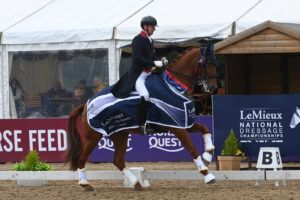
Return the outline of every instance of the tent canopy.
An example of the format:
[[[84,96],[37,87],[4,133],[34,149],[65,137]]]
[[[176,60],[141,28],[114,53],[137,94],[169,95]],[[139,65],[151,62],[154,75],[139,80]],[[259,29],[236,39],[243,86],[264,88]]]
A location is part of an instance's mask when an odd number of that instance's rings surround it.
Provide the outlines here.
[[[300,1],[296,0],[275,1],[273,0],[261,0],[257,6],[248,13],[238,20],[237,19],[236,26],[236,31],[237,33],[245,30],[264,22],[268,20],[270,20],[274,22],[287,23],[291,23],[300,24]]]
[[[54,0],[28,0],[24,1],[16,0],[0,0],[0,32],[1,32],[10,27],[13,26],[24,19],[30,16],[37,11],[48,4]]]
[[[147,4],[151,0],[128,0],[122,4],[117,0],[104,1],[94,0],[78,0],[74,1],[70,0],[58,0],[50,2],[51,3],[30,17],[20,22],[3,33],[2,44],[23,44],[46,43],[76,42],[85,41],[107,40],[112,38],[113,34],[113,27],[119,24],[129,16],[133,14]]]
[[[176,0],[155,0],[139,12],[118,26],[117,26],[115,38],[122,40],[131,40],[140,30],[140,21],[143,16],[152,15],[158,20],[159,27],[153,36],[154,39],[185,39],[185,40],[193,38],[206,37],[221,37],[221,38],[230,34],[232,23],[244,14],[256,4],[259,0],[245,0],[247,1],[231,0],[222,1],[216,0],[188,0],[184,1]]]
[[[143,16],[151,15],[157,18],[159,25],[156,32],[153,37],[157,40],[169,42],[190,40],[196,38],[224,38],[231,34],[232,23],[236,21],[236,32],[242,31],[265,21],[270,20],[275,22],[294,23],[300,23],[300,4],[298,0],[275,1],[271,0],[228,0],[224,1],[214,0],[209,1],[203,0],[188,0],[184,1],[176,0],[130,0],[122,1],[114,0],[108,1],[100,0],[29,0],[25,2],[16,0],[0,0],[0,31],[3,30],[2,40],[2,44],[23,44],[75,42],[90,41],[100,41],[113,39],[130,41],[140,30],[140,21]],[[114,27],[116,28],[114,35]]]

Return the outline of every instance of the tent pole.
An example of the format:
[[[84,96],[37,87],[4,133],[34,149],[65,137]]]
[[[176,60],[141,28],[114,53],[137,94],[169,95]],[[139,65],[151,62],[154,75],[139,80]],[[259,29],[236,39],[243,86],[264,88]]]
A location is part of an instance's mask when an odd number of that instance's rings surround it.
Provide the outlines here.
[[[231,36],[235,35],[236,33],[236,22],[234,22],[232,23],[231,32]]]
[[[113,29],[113,33],[112,38],[110,42],[108,55],[109,65],[109,85],[110,85],[114,84],[117,80],[118,79],[117,60],[116,46],[115,33],[115,26]]]
[[[3,45],[2,48],[2,86],[2,109],[2,118],[9,118],[9,69],[8,56],[7,45]]]
[[[4,117],[4,104],[3,102],[4,96],[3,83],[4,85],[3,81],[0,81],[0,119],[3,119]],[[0,49],[1,47],[0,52],[0,79],[3,80],[3,45],[0,44]]]

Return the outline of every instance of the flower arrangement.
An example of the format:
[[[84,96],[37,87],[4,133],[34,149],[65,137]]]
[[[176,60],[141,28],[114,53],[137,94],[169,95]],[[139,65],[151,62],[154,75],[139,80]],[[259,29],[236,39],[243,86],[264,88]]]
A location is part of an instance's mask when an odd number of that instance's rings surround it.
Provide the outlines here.
[[[17,163],[13,166],[13,170],[16,171],[50,171],[51,169],[50,165],[39,160],[39,156],[37,152],[35,151],[30,151],[26,156],[25,160],[20,162],[21,163]]]

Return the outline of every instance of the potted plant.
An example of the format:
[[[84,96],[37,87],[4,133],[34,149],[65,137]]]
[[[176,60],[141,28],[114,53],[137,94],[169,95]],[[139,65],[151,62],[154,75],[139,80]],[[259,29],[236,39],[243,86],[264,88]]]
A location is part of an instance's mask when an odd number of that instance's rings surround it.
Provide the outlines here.
[[[37,152],[35,151],[30,151],[26,156],[25,160],[15,164],[12,170],[17,171],[50,171],[51,169],[50,165],[39,160],[39,156]],[[40,186],[45,185],[47,184],[47,180],[39,180],[33,179],[35,180],[18,180],[17,183],[18,185],[27,186]]]
[[[240,170],[240,162],[244,156],[244,154],[241,149],[241,145],[233,130],[231,129],[230,133],[226,139],[224,143],[224,146],[220,156],[218,156],[219,171],[220,170]]]

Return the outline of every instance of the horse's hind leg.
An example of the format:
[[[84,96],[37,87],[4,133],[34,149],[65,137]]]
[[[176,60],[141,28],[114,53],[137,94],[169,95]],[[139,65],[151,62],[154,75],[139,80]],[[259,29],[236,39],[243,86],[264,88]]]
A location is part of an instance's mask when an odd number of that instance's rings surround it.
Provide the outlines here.
[[[206,164],[208,164],[212,161],[212,157],[213,151],[215,148],[212,141],[212,135],[207,127],[203,125],[196,123],[195,123],[192,128],[188,129],[188,131],[195,132],[200,132],[202,134],[204,141],[204,148],[205,152],[202,155],[202,157]]]
[[[87,180],[85,169],[85,165],[88,158],[92,151],[95,147],[102,137],[102,134],[98,133],[89,127],[89,126],[86,120],[86,117],[83,117],[82,120],[83,128],[84,130],[82,136],[82,153],[79,158],[78,161],[78,166],[79,182],[78,184],[84,187],[86,191],[93,191],[93,187],[91,186]]]
[[[213,183],[215,180],[215,176],[210,173],[209,172],[208,168],[203,162],[201,157],[194,146],[190,137],[187,131],[183,129],[171,129],[171,132],[181,141],[183,145],[189,152],[192,156],[197,167],[201,174],[203,174],[205,177],[205,183]]]
[[[114,156],[113,163],[124,175],[128,180],[135,190],[141,190],[142,188],[136,177],[130,170],[126,169],[125,160],[125,156],[127,147],[128,137],[128,133],[124,132],[118,132],[110,136],[110,138],[113,142],[114,143],[115,151]]]
[[[125,156],[127,147],[128,135],[127,133],[123,132],[118,132],[110,136],[110,138],[113,142],[114,143],[115,151],[114,156],[113,163],[121,172],[126,167],[125,164]]]

